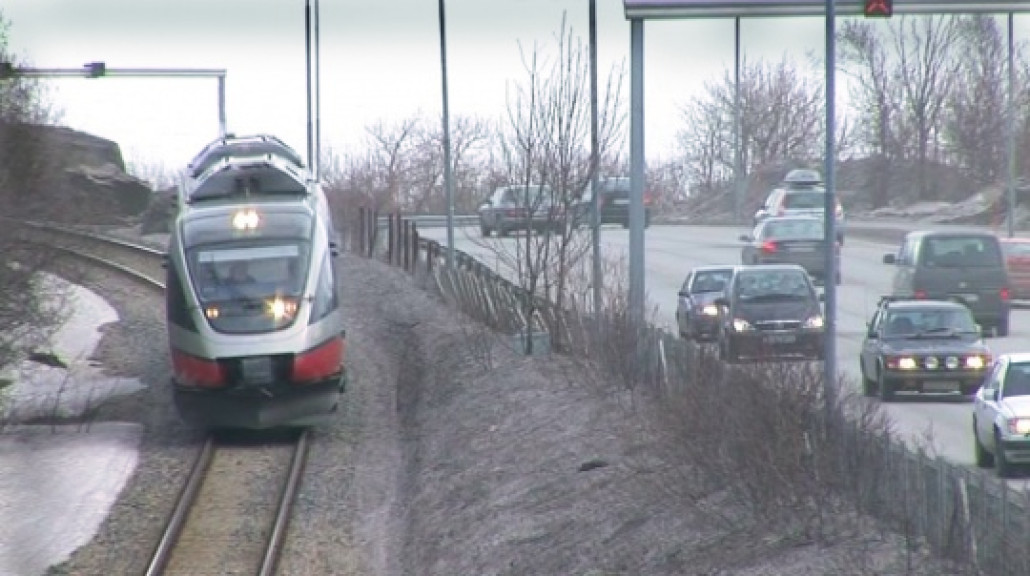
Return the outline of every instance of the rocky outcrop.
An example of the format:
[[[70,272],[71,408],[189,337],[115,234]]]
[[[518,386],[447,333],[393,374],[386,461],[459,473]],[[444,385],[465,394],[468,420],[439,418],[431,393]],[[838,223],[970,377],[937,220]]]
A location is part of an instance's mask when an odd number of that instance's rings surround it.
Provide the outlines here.
[[[21,208],[31,217],[89,224],[117,224],[138,217],[149,205],[153,192],[148,183],[127,173],[119,146],[110,140],[65,127],[27,124],[0,124],[0,172],[9,186],[6,199],[10,206]]]

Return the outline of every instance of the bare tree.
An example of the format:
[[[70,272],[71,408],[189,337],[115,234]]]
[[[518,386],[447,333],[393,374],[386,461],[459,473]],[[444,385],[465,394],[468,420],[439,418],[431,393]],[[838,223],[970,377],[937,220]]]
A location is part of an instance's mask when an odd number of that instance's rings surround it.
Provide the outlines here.
[[[539,49],[522,50],[525,78],[509,86],[506,118],[498,138],[498,151],[494,157],[501,161],[506,182],[519,196],[523,235],[512,243],[483,241],[508,268],[514,270],[523,293],[522,316],[530,322],[538,314],[540,297],[550,299],[558,309],[564,308],[569,271],[579,263],[587,245],[584,235],[578,234],[571,224],[572,207],[590,181],[593,171],[590,160],[590,94],[588,53],[582,41],[574,36],[564,17],[555,39],[555,55],[550,59]],[[599,143],[602,155],[609,157],[622,142],[625,113],[621,104],[623,78],[622,67],[612,69],[600,91],[598,107]],[[561,339],[561,327],[551,333],[552,338]],[[527,329],[527,349],[532,346]]]
[[[993,16],[975,15],[958,20],[960,47],[956,52],[958,72],[947,101],[947,114],[945,122],[945,134],[951,151],[960,166],[977,182],[985,184],[997,181],[1004,172],[1006,161],[1006,140],[1008,131],[1007,112],[1007,65],[1005,40],[996,20]]]
[[[742,63],[740,83],[740,133],[743,176],[761,167],[787,162],[808,163],[821,156],[824,110],[822,88],[819,83],[806,77],[789,61],[785,59],[775,64],[762,61]],[[733,124],[735,106],[735,79],[728,71],[719,82],[707,84],[704,94],[687,103],[682,109],[685,127],[679,134],[679,145],[694,175],[693,188],[700,191],[710,191],[733,178],[735,164]]]
[[[0,213],[4,221],[0,226],[0,254],[4,255],[0,268],[0,369],[24,357],[31,351],[46,344],[53,333],[64,320],[63,291],[59,290],[40,273],[53,268],[55,253],[28,242],[19,232],[19,228],[8,223],[30,219],[43,220],[67,216],[68,207],[44,196],[46,178],[56,164],[38,125],[54,120],[55,116],[44,100],[39,84],[34,79],[16,78],[0,79]],[[11,62],[17,67],[21,60],[7,50],[7,24],[0,13],[0,61]]]
[[[927,199],[930,193],[928,174],[928,165],[931,160],[931,147],[936,154],[944,107],[944,97],[950,90],[956,74],[956,67],[952,52],[960,35],[956,17],[925,16],[916,18],[900,18],[898,24],[890,27],[893,43],[893,48],[898,59],[897,77],[903,97],[903,110],[911,126],[911,139],[909,143],[916,165],[918,198]]]

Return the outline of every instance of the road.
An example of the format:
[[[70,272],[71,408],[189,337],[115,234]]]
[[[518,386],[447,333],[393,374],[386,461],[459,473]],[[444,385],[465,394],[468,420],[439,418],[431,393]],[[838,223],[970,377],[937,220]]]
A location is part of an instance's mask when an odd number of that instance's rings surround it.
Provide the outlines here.
[[[742,227],[706,226],[653,226],[646,231],[645,282],[649,305],[656,308],[655,323],[670,328],[675,325],[675,311],[678,290],[688,270],[698,265],[740,262],[740,242],[737,237],[748,230]],[[843,284],[837,289],[837,353],[838,371],[847,375],[854,392],[859,393],[860,380],[857,359],[866,325],[881,295],[889,293],[893,267],[882,263],[883,255],[895,249],[898,233],[885,225],[885,233],[880,238],[849,236],[842,251]],[[956,396],[901,398],[897,402],[883,405],[891,416],[898,434],[912,442],[924,445],[953,462],[972,466],[974,454],[971,431],[971,403],[964,398]],[[511,254],[519,237],[482,239],[477,228],[455,229],[455,246],[503,273],[504,254]],[[1030,310],[1014,310],[1010,336],[1003,338],[988,338],[988,344],[996,354],[1030,350]],[[602,231],[602,248],[607,259],[625,258],[628,253],[628,231],[617,227],[604,227]],[[420,229],[421,235],[445,243],[446,229]],[[1013,486],[1030,487],[1030,480],[1014,480]]]

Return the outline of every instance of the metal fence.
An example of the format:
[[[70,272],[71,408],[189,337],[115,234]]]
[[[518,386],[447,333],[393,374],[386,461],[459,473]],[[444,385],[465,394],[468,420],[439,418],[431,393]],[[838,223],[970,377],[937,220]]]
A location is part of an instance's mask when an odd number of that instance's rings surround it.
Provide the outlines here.
[[[1030,574],[1030,492],[1015,489],[987,472],[954,464],[910,446],[889,434],[872,435],[846,417],[830,423],[832,451],[838,459],[836,474],[824,480],[862,512],[880,520],[919,545],[928,547],[934,554],[974,568],[977,574],[1005,576]],[[574,299],[562,311],[549,301],[532,295],[464,252],[455,249],[455,267],[446,267],[445,248],[435,241],[419,238],[417,225],[397,215],[381,215],[362,210],[351,251],[385,261],[431,279],[442,295],[457,309],[505,335],[546,331],[553,352],[583,356],[605,363],[608,374],[620,374],[669,393],[683,393],[698,382],[698,347],[653,325],[627,331],[629,319],[616,316],[600,324],[576,308]],[[522,314],[528,299],[533,299],[532,318]],[[633,366],[633,374],[625,374],[626,366]]]

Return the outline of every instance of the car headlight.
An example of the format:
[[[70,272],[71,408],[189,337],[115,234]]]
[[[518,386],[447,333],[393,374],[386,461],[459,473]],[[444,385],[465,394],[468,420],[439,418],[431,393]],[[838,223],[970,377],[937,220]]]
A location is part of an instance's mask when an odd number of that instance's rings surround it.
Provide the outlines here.
[[[939,366],[939,362],[936,356],[929,356],[924,359],[924,367],[929,370],[936,370]]]
[[[986,366],[986,362],[984,357],[980,356],[971,356],[966,358],[965,363],[966,368],[977,370],[982,369]]]
[[[958,358],[954,356],[948,356],[945,361],[945,365],[947,369],[952,370],[958,369],[960,365],[960,362]]]
[[[917,368],[918,364],[915,358],[907,356],[894,356],[886,358],[886,365],[888,369],[895,370],[912,370]]]
[[[733,329],[738,332],[748,331],[753,330],[752,325],[747,321],[743,319],[735,318],[732,323]]]
[[[719,313],[719,308],[714,304],[708,304],[701,307],[700,310],[701,314],[708,316],[717,316]]]
[[[814,329],[822,329],[824,326],[824,320],[821,315],[817,315],[809,318],[805,321],[804,326],[805,328]]]
[[[1013,418],[1007,421],[1010,434],[1030,435],[1030,418]]]

